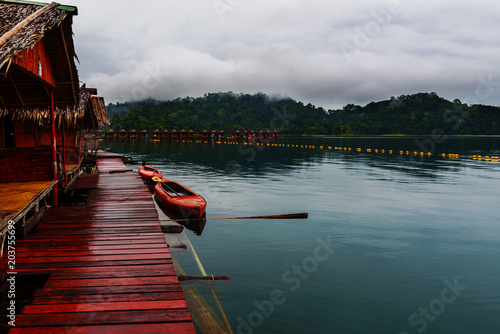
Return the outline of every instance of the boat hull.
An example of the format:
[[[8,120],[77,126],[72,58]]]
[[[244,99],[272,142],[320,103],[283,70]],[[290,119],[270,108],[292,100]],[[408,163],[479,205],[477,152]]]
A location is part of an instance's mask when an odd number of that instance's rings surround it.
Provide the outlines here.
[[[171,211],[178,213],[187,219],[200,219],[205,212],[207,203],[203,197],[190,189],[174,181],[163,179],[162,182],[157,182],[154,188],[154,196],[156,200],[166,208]]]
[[[150,180],[154,177],[156,177],[163,178],[162,174],[156,169],[150,166],[141,166],[138,170],[138,172],[142,178],[146,180]]]

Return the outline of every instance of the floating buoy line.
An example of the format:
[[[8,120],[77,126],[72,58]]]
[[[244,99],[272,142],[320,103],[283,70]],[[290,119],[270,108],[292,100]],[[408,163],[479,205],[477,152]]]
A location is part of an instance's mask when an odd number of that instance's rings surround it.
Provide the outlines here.
[[[258,146],[273,147],[311,149],[326,150],[348,152],[368,153],[392,155],[420,157],[422,158],[435,156],[452,159],[470,159],[478,161],[499,162],[500,156],[482,155],[462,156],[458,154],[450,153],[443,153],[435,154],[430,152],[403,150],[390,150],[374,148],[376,149],[368,148],[364,149],[360,148],[353,148],[345,146],[344,147],[338,146],[322,146],[298,144],[288,144],[266,143],[255,143],[232,141],[215,141],[214,144],[239,145],[241,144],[249,146],[254,145]],[[205,143],[208,141],[200,141],[195,140],[194,143]],[[191,140],[182,140],[182,142],[194,142]]]

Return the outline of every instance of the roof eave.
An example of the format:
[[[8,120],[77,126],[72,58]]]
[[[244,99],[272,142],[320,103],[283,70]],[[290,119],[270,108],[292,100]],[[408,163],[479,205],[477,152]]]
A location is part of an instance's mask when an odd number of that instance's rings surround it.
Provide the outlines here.
[[[22,4],[27,5],[47,6],[49,3],[33,1],[21,0],[0,0],[1,3]],[[63,10],[73,15],[78,15],[78,9],[76,6],[66,5],[58,5],[56,8]]]

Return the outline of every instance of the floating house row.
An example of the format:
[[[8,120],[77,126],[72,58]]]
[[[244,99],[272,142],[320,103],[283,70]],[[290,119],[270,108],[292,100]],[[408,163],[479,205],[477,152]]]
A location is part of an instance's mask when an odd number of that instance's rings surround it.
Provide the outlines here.
[[[186,130],[182,129],[178,130],[174,129],[168,130],[167,129],[161,130],[156,129],[150,132],[146,130],[142,130],[138,131],[134,129],[128,131],[123,129],[116,131],[109,129],[105,133],[105,138],[151,138],[155,139],[166,138],[194,138],[196,133],[192,130]],[[278,138],[278,130],[260,130],[256,131],[250,130],[246,130],[242,131],[238,130],[233,130],[231,133],[231,139],[244,138]],[[225,137],[225,133],[224,130],[200,130],[198,133],[198,138],[211,138],[220,139]]]
[[[78,172],[82,157],[81,146],[82,132],[110,123],[103,98],[97,95],[97,90],[80,84],[76,66],[72,27],[73,17],[78,14],[76,7],[23,1],[1,1],[0,6],[2,17],[2,24],[0,28],[0,187],[2,194],[0,201],[0,233],[4,232],[8,220],[21,221],[22,227],[36,223],[28,216],[39,217],[44,203],[51,203],[57,207],[58,191],[67,189]]]
[[[142,130],[138,131],[134,129],[128,131],[124,129],[122,129],[115,131],[112,129],[108,129],[105,133],[105,138],[151,138],[155,139],[166,138],[194,138],[196,133],[192,130],[178,129],[180,130],[175,129],[167,130],[168,129],[160,130],[156,129],[150,132],[146,130]],[[225,136],[225,132],[222,130],[202,130],[198,132],[198,138],[222,138]]]
[[[256,131],[252,130],[242,130],[244,131],[237,130],[233,130],[231,133],[231,138],[267,138],[269,139],[278,137],[278,131],[276,130],[260,130]]]

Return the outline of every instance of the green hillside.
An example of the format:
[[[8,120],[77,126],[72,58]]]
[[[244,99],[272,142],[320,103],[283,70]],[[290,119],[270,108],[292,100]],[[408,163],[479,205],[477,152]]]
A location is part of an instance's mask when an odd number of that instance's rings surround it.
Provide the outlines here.
[[[107,106],[111,119],[110,127],[116,130],[121,128],[130,129],[192,129],[196,131],[203,129],[244,130],[274,129],[283,134],[307,135],[381,135],[386,134],[429,135],[438,132],[454,135],[466,134],[473,135],[500,135],[500,107],[462,104],[459,100],[449,101],[433,93],[421,93],[401,96],[378,102],[372,102],[364,106],[349,104],[338,110],[328,110],[288,98],[274,98],[261,93],[251,95],[229,93],[210,93],[198,98],[189,97],[166,101],[147,100],[143,101],[112,104]]]

